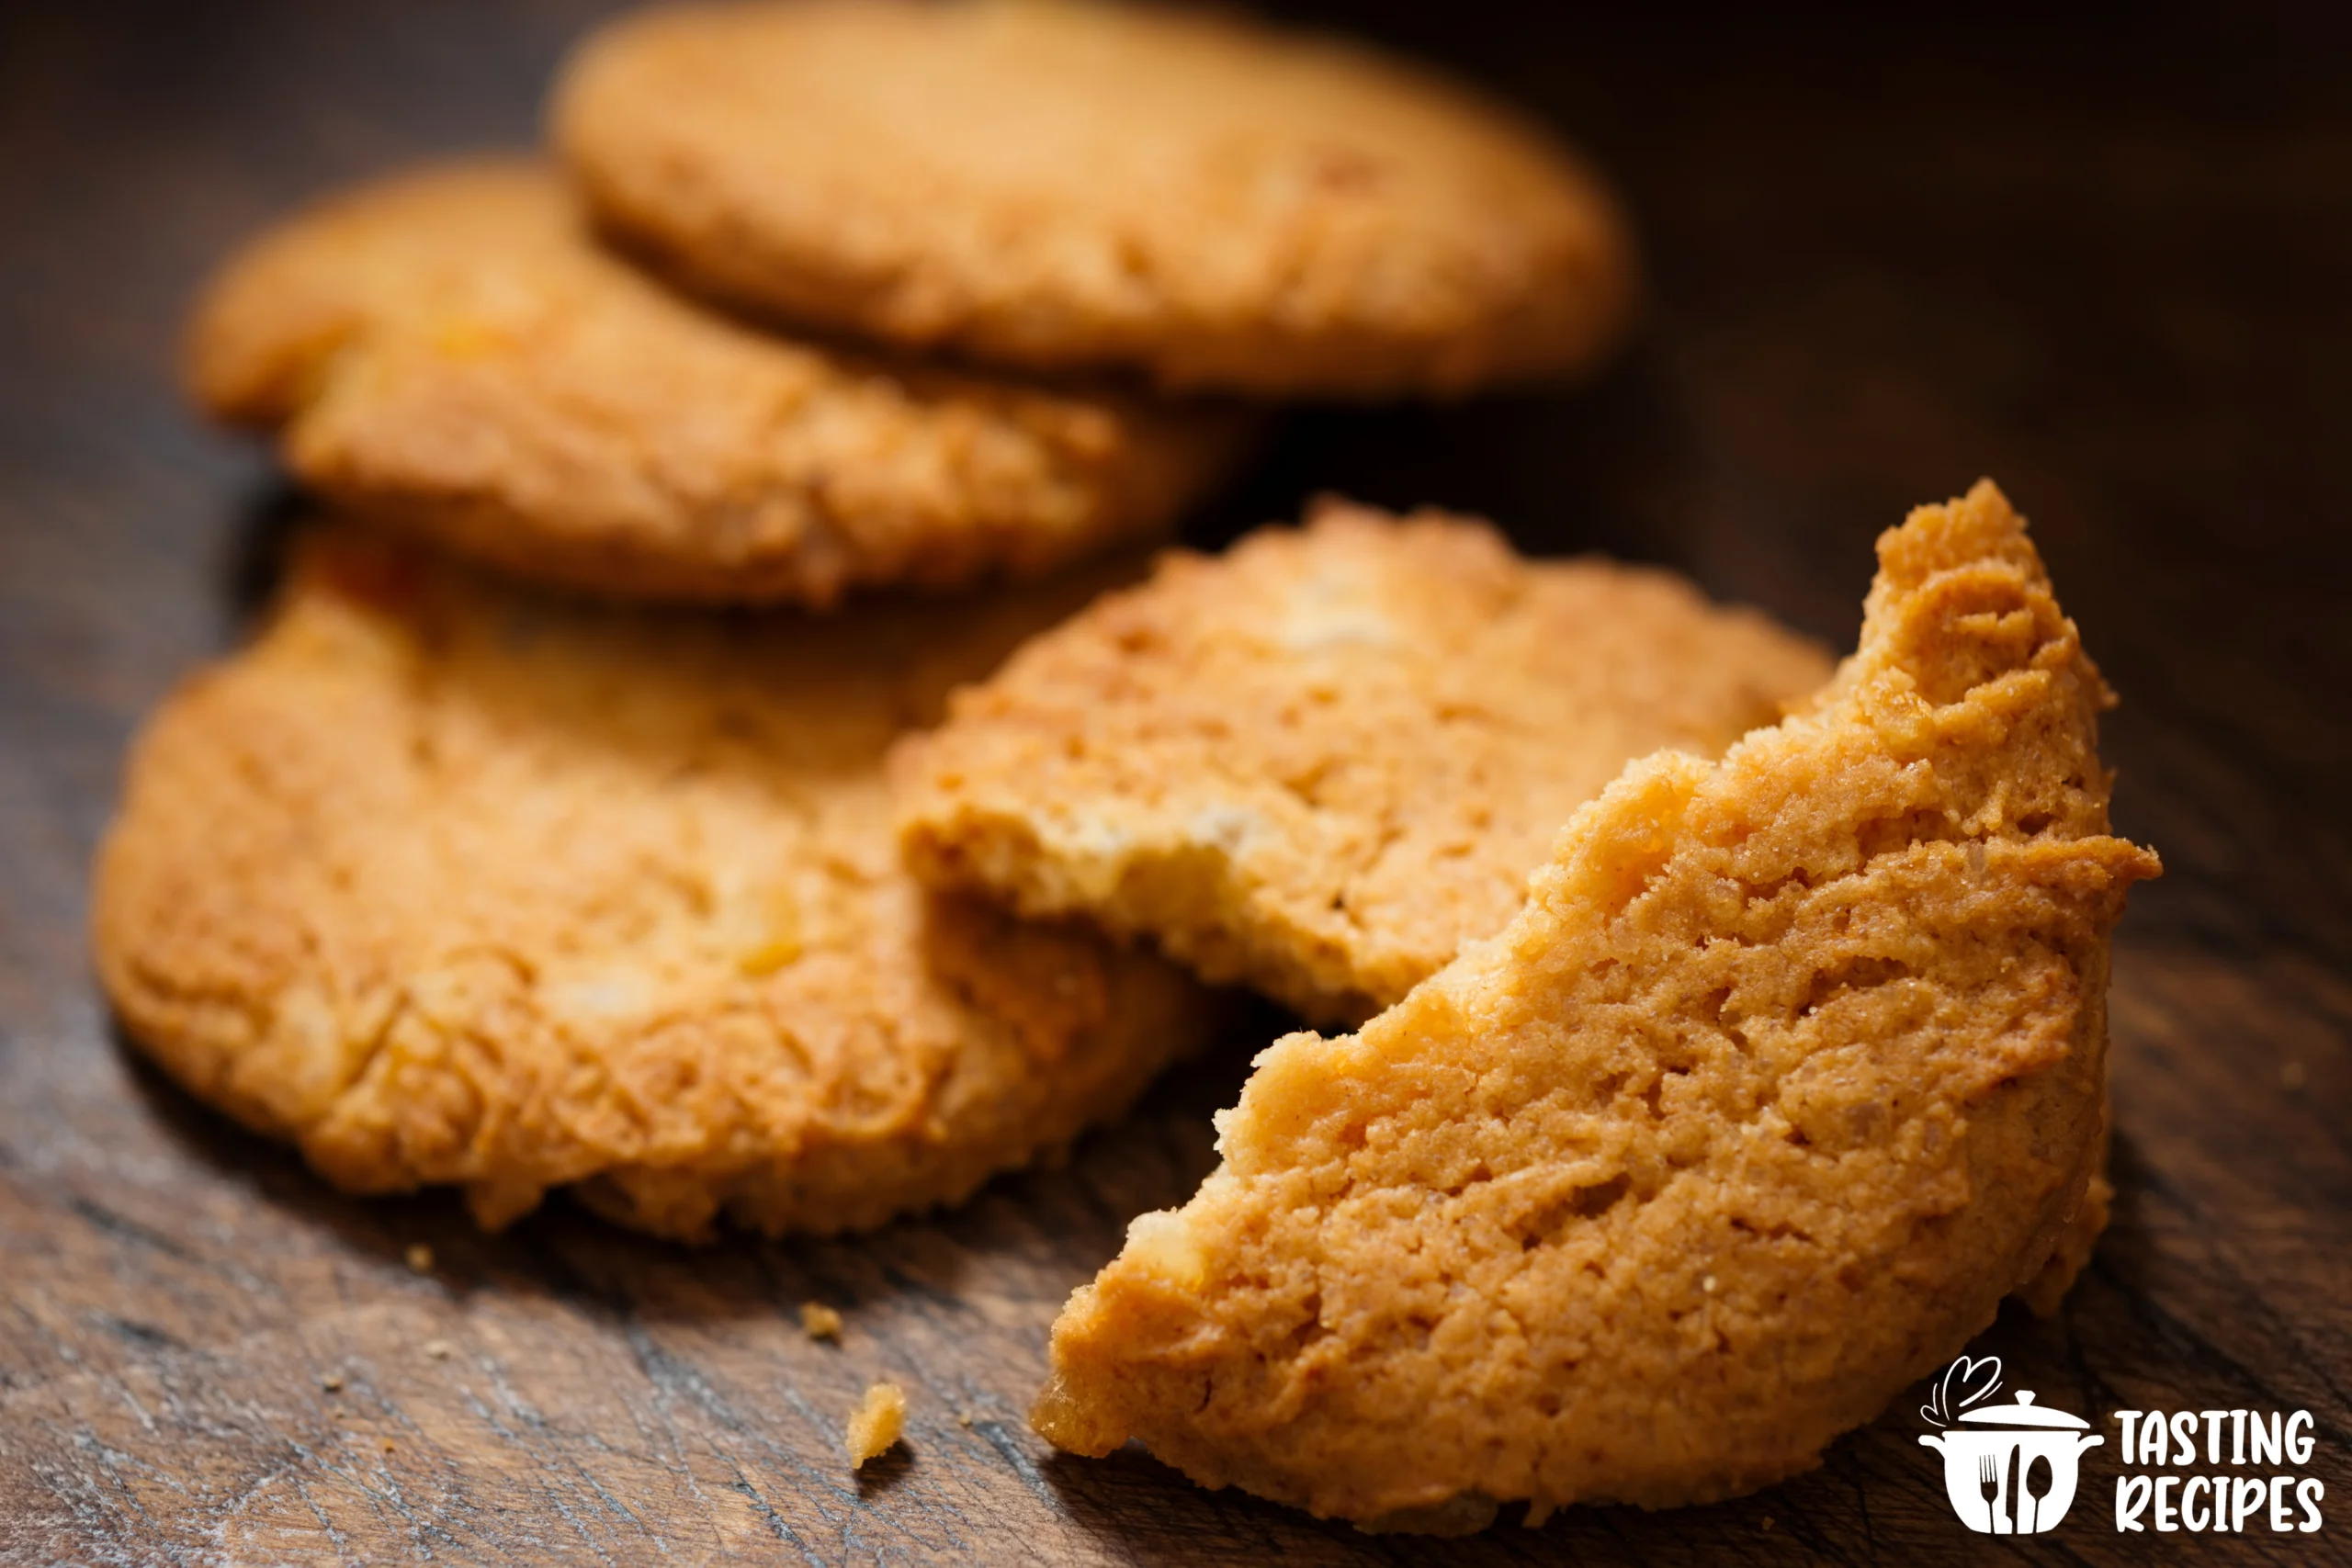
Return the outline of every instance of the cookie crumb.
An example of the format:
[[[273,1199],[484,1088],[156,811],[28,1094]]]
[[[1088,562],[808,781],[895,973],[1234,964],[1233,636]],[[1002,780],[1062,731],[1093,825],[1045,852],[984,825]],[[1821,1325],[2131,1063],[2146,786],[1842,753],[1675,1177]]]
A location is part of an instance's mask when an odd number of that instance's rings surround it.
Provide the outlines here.
[[[966,1428],[970,1428],[974,1424],[973,1418],[968,1412],[958,1412],[956,1418],[960,1426]]]
[[[404,1257],[407,1266],[412,1271],[421,1274],[429,1273],[434,1267],[435,1254],[430,1246],[423,1243],[415,1243],[407,1247]]]
[[[328,1374],[322,1377],[320,1381],[322,1388],[328,1393],[338,1393],[344,1388],[344,1380],[339,1374]]]
[[[805,1334],[811,1339],[828,1339],[838,1341],[841,1336],[843,1321],[838,1311],[821,1303],[811,1302],[803,1304],[799,1311],[800,1323]]]
[[[2290,1060],[2283,1064],[2279,1072],[2279,1080],[2282,1088],[2290,1092],[2297,1092],[2302,1089],[2307,1082],[2307,1069],[2302,1062]]]
[[[425,1341],[422,1348],[424,1354],[434,1359],[447,1359],[452,1353],[452,1348],[447,1340],[438,1338]]]
[[[387,1454],[395,1452],[395,1444],[391,1439],[386,1438],[381,1441],[382,1451]]]
[[[1759,1527],[1762,1531],[1771,1531],[1774,1527],[1774,1519],[1770,1515],[1762,1516]]]
[[[888,1382],[869,1385],[859,1406],[850,1415],[844,1442],[855,1470],[901,1441],[906,1404],[904,1389]]]

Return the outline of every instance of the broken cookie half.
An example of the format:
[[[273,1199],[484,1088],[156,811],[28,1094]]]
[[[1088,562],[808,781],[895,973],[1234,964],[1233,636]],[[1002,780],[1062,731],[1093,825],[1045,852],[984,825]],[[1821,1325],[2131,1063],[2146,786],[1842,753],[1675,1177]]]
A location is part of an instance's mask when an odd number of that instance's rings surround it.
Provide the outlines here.
[[[1134,1438],[1192,1477],[1382,1528],[1478,1529],[1504,1501],[1527,1500],[1531,1524],[1573,1501],[1670,1506],[1725,1497],[1790,1476],[1989,1323],[2000,1301],[2079,1242],[2103,1145],[2108,940],[2131,883],[2158,874],[2155,855],[2110,834],[2095,716],[2112,701],[2009,505],[1989,482],[1884,536],[1860,647],[1809,709],[1706,761],[1668,750],[1638,761],[1567,824],[1517,918],[1351,1036],[1289,1035],[1268,1050],[1220,1130],[1224,1162],[1183,1209],[1138,1218],[1123,1253],[1060,1315],[1036,1427],[1065,1450],[1100,1455]]]
[[[1673,573],[1597,559],[1525,560],[1485,523],[1428,511],[1406,517],[1326,500],[1301,528],[1262,528],[1220,557],[1171,554],[1146,585],[1106,596],[1024,647],[996,677],[955,697],[952,720],[896,759],[908,868],[934,888],[978,894],[1037,919],[1081,917],[1122,935],[1144,937],[1209,980],[1246,982],[1323,1024],[1356,1023],[1398,1000],[1474,939],[1493,935],[1516,911],[1559,826],[1634,759],[1667,746],[1712,757],[1819,687],[1832,670],[1826,652],[1755,611],[1716,604]]]

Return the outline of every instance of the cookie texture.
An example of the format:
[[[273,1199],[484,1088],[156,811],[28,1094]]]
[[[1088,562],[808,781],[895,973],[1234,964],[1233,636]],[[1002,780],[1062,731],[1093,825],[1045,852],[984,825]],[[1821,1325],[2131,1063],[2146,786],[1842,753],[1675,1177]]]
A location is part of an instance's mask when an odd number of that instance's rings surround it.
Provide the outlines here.
[[[1183,1209],[1138,1218],[1121,1256],[1065,1308],[1035,1424],[1064,1449],[1101,1455],[1132,1436],[1196,1479],[1385,1528],[1477,1528],[1505,1501],[1528,1500],[1530,1521],[1579,1500],[1668,1506],[1741,1494],[1813,1466],[1825,1445],[1955,1352],[2071,1241],[2102,1153],[2109,936],[2132,882],[2158,873],[2155,855],[2111,835],[2094,716],[2110,699],[2010,507],[1989,483],[1885,535],[1860,648],[1815,706],[1709,761],[1668,751],[1640,761],[1569,822],[1518,918],[1352,1036],[1291,1035],[1268,1049],[1220,1130],[1223,1163]]]
[[[230,263],[202,299],[188,333],[186,376],[196,400],[222,419],[278,432],[288,463],[306,484],[351,510],[536,578],[628,596],[824,604],[858,584],[957,584],[993,572],[1033,574],[1120,541],[1156,535],[1228,464],[1246,431],[1238,415],[888,363],[753,329],[673,293],[598,247],[564,185],[548,166],[514,158],[439,164],[345,193],[267,232]]]
[[[1080,0],[757,0],[640,12],[594,34],[570,62],[552,107],[553,133],[601,217],[619,233],[700,287],[797,319],[1028,368],[1134,366],[1170,387],[1288,395],[1442,394],[1589,367],[1622,333],[1635,293],[1632,243],[1611,201],[1575,158],[1533,125],[1454,85],[1351,44],[1267,29],[1235,17]]]
[[[1754,612],[1716,606],[1671,573],[1599,561],[1528,562],[1483,523],[1430,513],[1400,519],[1347,503],[1324,502],[1303,529],[1262,529],[1221,558],[1170,556],[1148,585],[1106,598],[1024,649],[989,682],[956,696],[951,721],[900,760],[908,863],[934,886],[979,890],[1033,915],[1083,914],[1120,932],[1143,934],[1208,977],[1249,982],[1320,1021],[1357,1021],[1388,1004],[1513,914],[1561,824],[1635,757],[1668,746],[1712,756],[1826,681],[1832,664],[1816,647]]]
[[[899,866],[880,760],[894,736],[935,716],[944,691],[1085,595],[1063,579],[978,604],[871,604],[857,617],[707,617],[584,608],[542,599],[345,529],[312,538],[269,626],[251,647],[184,685],[141,738],[96,874],[96,964],[131,1038],[196,1096],[300,1148],[331,1181],[361,1194],[458,1183],[485,1226],[503,1224],[562,1185],[620,1223],[668,1236],[703,1237],[722,1216],[771,1233],[854,1228],[947,1200],[1115,1111],[1209,1026],[1203,993],[1172,967],[1073,929],[1023,925],[972,903],[927,896]]]

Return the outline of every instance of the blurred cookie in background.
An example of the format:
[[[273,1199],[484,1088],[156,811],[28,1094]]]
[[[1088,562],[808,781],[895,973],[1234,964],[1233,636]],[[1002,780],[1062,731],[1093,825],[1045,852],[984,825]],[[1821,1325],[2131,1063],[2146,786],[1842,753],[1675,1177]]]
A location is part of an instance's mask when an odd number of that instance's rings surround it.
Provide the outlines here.
[[[536,579],[615,594],[703,601],[831,603],[848,588],[884,584],[953,585],[992,575],[1031,575],[1122,542],[1160,534],[1232,464],[1251,422],[1242,414],[912,366],[774,334],[675,294],[595,243],[559,174],[529,158],[486,158],[431,166],[332,197],[264,235],[230,262],[201,299],[187,341],[186,376],[196,400],[220,418],[277,432],[294,474],[342,507]]]
[[[793,320],[996,364],[1040,369],[1134,367],[1166,388],[1294,397],[1442,396],[1591,368],[1623,333],[1636,295],[1634,247],[1616,205],[1582,162],[1531,120],[1431,72],[1346,41],[1273,29],[1230,15],[1074,0],[755,0],[644,12],[606,26],[573,55],[552,104],[552,133],[601,220],[662,265],[707,289]]]

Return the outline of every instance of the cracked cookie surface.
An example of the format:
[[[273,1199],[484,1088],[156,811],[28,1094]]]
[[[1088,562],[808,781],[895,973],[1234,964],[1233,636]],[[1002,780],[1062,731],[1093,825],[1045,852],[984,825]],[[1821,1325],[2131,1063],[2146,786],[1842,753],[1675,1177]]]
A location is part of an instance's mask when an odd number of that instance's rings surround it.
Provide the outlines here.
[[[277,431],[292,471],[341,506],[534,578],[636,598],[826,604],[854,586],[902,583],[939,587],[995,574],[1032,575],[1120,542],[1156,536],[1232,461],[1247,431],[1238,414],[899,364],[765,332],[672,292],[595,243],[563,182],[548,166],[520,158],[448,163],[360,186],[278,225],[234,257],[203,296],[188,333],[186,378],[198,403],[223,419]]]
[[[927,896],[899,866],[880,761],[895,737],[935,717],[944,693],[1101,585],[1102,569],[978,601],[862,603],[855,616],[705,616],[571,605],[494,582],[411,548],[338,526],[308,538],[271,620],[251,646],[183,684],[140,739],[96,878],[97,967],[132,1039],[198,1097],[300,1148],[330,1180],[357,1193],[458,1183],[486,1226],[506,1223],[562,1185],[618,1222],[669,1236],[701,1237],[722,1217],[771,1232],[859,1228],[965,1192],[1118,1109],[1209,1027],[1203,993],[1171,966],[1071,928],[1022,925],[977,904]]]
[[[951,721],[899,759],[909,864],[937,886],[980,889],[1032,915],[1081,913],[1116,931],[1144,934],[1206,976],[1256,985],[1319,1021],[1353,1021],[1379,1010],[1511,916],[1560,826],[1633,758],[1669,745],[1712,756],[1828,678],[1827,655],[1756,612],[1714,605],[1672,573],[1597,560],[1525,561],[1484,524],[1432,513],[1405,519],[1332,502],[1300,529],[1262,529],[1221,557],[1170,556],[1147,585],[1106,598],[1024,648],[990,682],[956,696]]]
[[[2111,699],[2007,502],[1987,483],[1884,535],[1859,650],[1809,708],[1709,762],[1670,751],[1636,761],[1564,829],[1521,915],[1352,1036],[1289,1035],[1268,1050],[1220,1128],[1223,1162],[1182,1209],[1138,1218],[1120,1257],[1069,1303],[1053,1333],[1054,1376],[1033,1417],[1065,1450],[1102,1455],[1132,1437],[1192,1477],[1384,1528],[1476,1529],[1505,1501],[1527,1500],[1530,1522],[1580,1500],[1666,1506],[1735,1495],[1794,1473],[1991,1322],[2002,1296],[2072,1266],[2102,1202],[2108,941],[2130,885],[2160,870],[2154,854],[2111,835],[2095,716]]]
[[[1614,204],[1576,158],[1531,121],[1430,73],[1341,41],[1273,30],[1231,16],[1081,0],[797,0],[652,9],[593,36],[569,63],[552,109],[553,134],[604,220],[698,287],[797,320],[1028,368],[1134,367],[1169,387],[1296,396],[1442,395],[1592,366],[1623,334],[1635,289],[1632,246]]]

